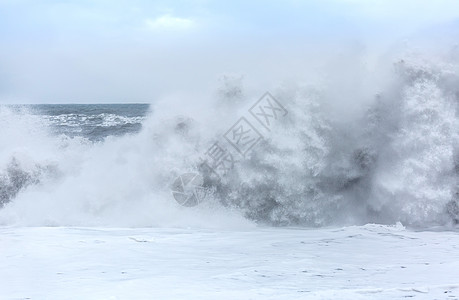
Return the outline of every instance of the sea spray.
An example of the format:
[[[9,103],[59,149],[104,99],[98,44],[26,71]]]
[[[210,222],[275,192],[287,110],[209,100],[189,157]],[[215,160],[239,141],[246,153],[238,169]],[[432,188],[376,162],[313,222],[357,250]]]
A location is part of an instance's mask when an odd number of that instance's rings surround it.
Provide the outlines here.
[[[458,62],[447,55],[416,55],[403,53],[392,57],[380,74],[368,76],[365,70],[353,73],[364,82],[371,81],[372,88],[361,86],[344,87],[341,78],[347,74],[342,70],[320,84],[281,84],[269,91],[289,112],[268,135],[221,180],[208,180],[204,183],[210,192],[205,202],[194,208],[185,208],[176,203],[170,191],[173,181],[181,174],[195,170],[201,156],[260,96],[244,88],[244,79],[226,80],[216,94],[199,100],[174,96],[155,102],[140,131],[119,136],[115,134],[95,139],[76,134],[55,133],[53,126],[36,114],[1,109],[2,133],[0,137],[0,179],[3,207],[0,211],[0,224],[107,226],[178,226],[231,227],[250,224],[245,218],[262,224],[317,226],[349,224],[402,222],[412,226],[446,225],[458,221],[458,89]],[[343,105],[353,97],[357,105]],[[113,113],[104,115],[117,120]]]

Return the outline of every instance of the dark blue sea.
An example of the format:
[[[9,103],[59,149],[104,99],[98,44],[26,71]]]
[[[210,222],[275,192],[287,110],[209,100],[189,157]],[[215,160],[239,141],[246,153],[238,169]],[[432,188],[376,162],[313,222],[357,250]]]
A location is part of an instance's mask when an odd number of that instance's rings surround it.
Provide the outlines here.
[[[140,131],[142,127],[142,121],[145,119],[150,107],[150,104],[40,104],[38,105],[28,105],[14,106],[13,109],[28,110],[30,114],[40,116],[47,124],[52,132],[57,135],[64,134],[70,137],[82,136],[92,141],[101,141],[110,136],[121,136],[127,134],[134,134]]]

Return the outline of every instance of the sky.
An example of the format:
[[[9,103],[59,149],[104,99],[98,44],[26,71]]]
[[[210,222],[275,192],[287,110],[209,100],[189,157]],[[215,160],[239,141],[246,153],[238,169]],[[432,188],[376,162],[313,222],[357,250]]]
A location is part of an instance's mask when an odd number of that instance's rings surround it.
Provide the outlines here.
[[[277,81],[299,77],[325,54],[371,47],[386,47],[391,43],[429,27],[459,25],[459,1],[453,0],[426,1],[422,0],[339,0],[311,1],[288,0],[284,1],[213,1],[207,0],[185,1],[107,0],[70,0],[62,1],[40,0],[0,0],[0,103],[88,103],[153,102],[157,99],[179,93],[194,93],[211,90],[223,74],[233,74],[260,85],[270,85]]]

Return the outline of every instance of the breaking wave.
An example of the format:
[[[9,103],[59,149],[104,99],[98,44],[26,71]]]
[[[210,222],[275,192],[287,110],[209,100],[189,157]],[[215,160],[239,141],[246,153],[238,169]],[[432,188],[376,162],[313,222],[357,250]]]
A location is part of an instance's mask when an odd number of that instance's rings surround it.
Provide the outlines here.
[[[191,102],[186,99],[167,99],[155,103],[152,113],[146,118],[138,117],[122,120],[114,116],[103,116],[100,127],[107,122],[129,124],[142,122],[142,129],[138,133],[121,136],[110,135],[101,143],[79,136],[53,133],[51,127],[56,118],[66,118],[69,127],[81,128],[82,114],[43,118],[25,110],[16,111],[0,106],[0,185],[0,224],[110,226],[219,226],[226,223],[235,226],[249,226],[250,221],[275,225],[325,226],[331,225],[399,222],[411,226],[451,225],[459,221],[459,53],[456,47],[446,54],[438,55],[403,54],[391,57],[378,74],[364,70],[358,73],[337,73],[329,80],[316,85],[284,84],[270,91],[289,113],[278,122],[271,132],[262,132],[265,138],[220,181],[206,176],[207,198],[198,207],[188,208],[179,206],[171,196],[170,187],[176,177],[185,172],[193,172],[202,155],[262,94],[246,93],[241,79],[226,77],[222,87],[213,99]]]

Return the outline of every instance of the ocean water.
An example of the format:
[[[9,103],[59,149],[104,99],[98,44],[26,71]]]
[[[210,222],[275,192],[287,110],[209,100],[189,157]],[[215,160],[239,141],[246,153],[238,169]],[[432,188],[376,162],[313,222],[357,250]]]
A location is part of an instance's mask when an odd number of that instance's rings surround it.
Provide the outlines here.
[[[311,227],[373,223],[392,224],[396,222],[415,227],[453,226],[459,221],[459,108],[458,56],[447,51],[441,55],[415,55],[404,53],[391,56],[378,74],[362,70],[353,74],[357,78],[351,80],[346,72],[337,72],[332,81],[319,84],[282,84],[267,90],[283,109],[271,127],[264,126],[250,111],[266,90],[248,91],[241,80],[227,80],[217,92],[205,99],[170,98],[159,100],[153,104],[0,106],[0,224],[6,225],[153,226],[237,227],[257,223],[279,226],[290,225]],[[176,202],[171,192],[175,180],[184,173],[202,172],[202,161],[216,143],[232,153],[235,162],[230,170],[218,177],[203,172],[204,196],[196,207],[183,207]],[[241,124],[246,121],[258,132],[257,143],[249,149],[231,149],[231,131]]]
[[[19,112],[24,110],[31,114],[37,116],[44,121],[50,130],[55,135],[65,135],[69,137],[83,137],[93,141],[102,141],[108,136],[120,136],[131,133],[136,133],[140,131],[142,126],[142,121],[145,119],[149,109],[149,104],[43,104],[37,105],[9,106],[14,111]]]

